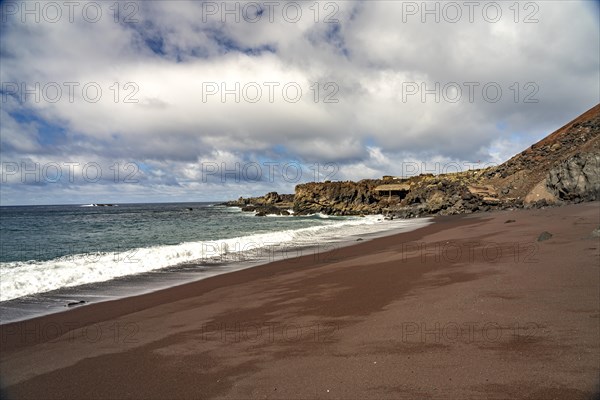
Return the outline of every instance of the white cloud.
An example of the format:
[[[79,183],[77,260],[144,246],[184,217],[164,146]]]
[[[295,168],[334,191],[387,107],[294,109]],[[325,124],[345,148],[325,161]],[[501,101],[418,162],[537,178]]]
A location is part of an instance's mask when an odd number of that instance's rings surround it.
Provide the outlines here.
[[[270,186],[225,182],[217,190],[200,179],[196,165],[203,162],[264,162],[337,163],[344,178],[353,179],[389,174],[402,162],[469,162],[475,160],[498,162],[598,103],[599,23],[587,1],[536,2],[537,10],[519,2],[518,23],[510,3],[501,3],[502,17],[492,24],[483,17],[484,2],[474,11],[472,24],[464,5],[459,23],[447,22],[455,14],[442,14],[438,24],[432,15],[422,15],[422,2],[359,2],[319,3],[318,18],[311,3],[300,3],[303,15],[293,24],[294,8],[283,1],[273,11],[271,23],[266,10],[257,23],[235,22],[231,13],[222,22],[223,2],[177,2],[177,8],[165,1],[137,2],[137,8],[121,9],[118,24],[109,3],[103,3],[103,18],[92,24],[75,12],[75,22],[22,22],[19,12],[2,22],[2,61],[3,105],[1,125],[3,162],[28,160],[132,162],[145,166],[142,182],[118,194],[131,198],[146,192],[162,198],[196,199],[185,190],[204,191],[203,198],[236,197],[240,192],[257,194]],[[30,94],[20,106],[14,98],[24,97],[20,87],[11,99],[12,84],[46,87],[37,103]],[[53,198],[73,198],[64,185],[47,188]],[[3,202],[19,202],[19,187],[1,193]],[[60,101],[50,102],[54,83],[63,90]],[[293,182],[282,181],[276,186],[283,191],[293,191]],[[86,100],[98,87],[103,91],[97,102]],[[67,82],[77,82],[73,98],[69,100]],[[495,103],[490,98],[498,87],[503,96]],[[323,23],[330,13],[340,24]],[[427,4],[444,11],[445,2]],[[537,19],[538,23],[523,23],[526,15]],[[291,101],[299,87],[303,91],[296,102]],[[138,22],[122,23],[128,14]],[[223,88],[237,93],[231,93],[222,98]],[[87,83],[89,92],[81,93]]]

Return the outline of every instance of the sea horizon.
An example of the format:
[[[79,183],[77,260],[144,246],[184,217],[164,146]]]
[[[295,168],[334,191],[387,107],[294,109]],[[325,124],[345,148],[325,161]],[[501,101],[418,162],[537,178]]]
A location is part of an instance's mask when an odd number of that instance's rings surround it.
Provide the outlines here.
[[[213,200],[193,201],[189,201],[185,201],[167,202],[162,201],[142,202],[100,202],[96,203],[90,202],[60,203],[54,204],[18,204],[0,205],[0,208],[5,207],[17,207],[56,206],[75,206],[79,205],[82,206],[96,204],[128,205],[153,204],[175,204],[198,203],[214,203],[212,204],[223,203],[229,200]]]

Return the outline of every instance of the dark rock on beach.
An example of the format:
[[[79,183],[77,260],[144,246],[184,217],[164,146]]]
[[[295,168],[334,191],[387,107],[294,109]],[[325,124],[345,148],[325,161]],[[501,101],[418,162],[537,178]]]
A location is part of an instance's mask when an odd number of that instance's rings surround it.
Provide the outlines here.
[[[551,238],[552,238],[553,235],[550,233],[546,231],[543,231],[539,236],[537,240],[538,242],[545,241]]]
[[[86,303],[86,301],[80,300],[81,301],[71,302],[66,305],[66,307],[71,307],[81,305]]]

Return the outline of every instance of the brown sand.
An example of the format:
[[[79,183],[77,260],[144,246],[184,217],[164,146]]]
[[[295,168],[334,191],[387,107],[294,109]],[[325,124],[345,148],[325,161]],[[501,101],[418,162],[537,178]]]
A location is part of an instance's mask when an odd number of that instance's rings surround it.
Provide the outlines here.
[[[599,239],[590,235],[600,224],[599,202],[542,210],[523,210],[464,217],[437,218],[433,225],[411,232],[368,241],[331,252],[285,260],[142,296],[86,306],[71,311],[1,327],[0,375],[8,398],[160,398],[405,399],[426,398],[453,399],[587,399],[598,394],[600,347],[600,280]],[[553,233],[549,240],[536,241],[542,231]]]

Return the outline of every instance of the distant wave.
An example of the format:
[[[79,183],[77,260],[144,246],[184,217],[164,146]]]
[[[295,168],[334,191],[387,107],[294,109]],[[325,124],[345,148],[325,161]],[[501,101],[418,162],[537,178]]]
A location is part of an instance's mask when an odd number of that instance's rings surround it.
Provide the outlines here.
[[[327,214],[320,213],[316,213],[314,214],[310,214],[307,216],[314,218],[323,219],[327,219],[336,218],[336,216],[332,216]]]

